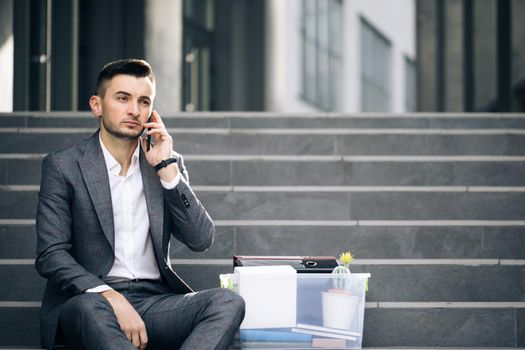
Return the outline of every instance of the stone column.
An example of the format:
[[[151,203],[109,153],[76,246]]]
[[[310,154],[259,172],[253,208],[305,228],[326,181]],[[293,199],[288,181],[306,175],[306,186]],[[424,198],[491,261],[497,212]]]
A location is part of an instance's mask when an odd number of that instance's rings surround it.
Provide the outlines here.
[[[13,108],[13,77],[14,63],[13,58],[14,54],[13,25],[13,6],[11,0],[0,0],[0,88],[0,112],[11,112]]]
[[[445,27],[446,29],[444,62],[445,76],[445,112],[460,112],[464,110],[463,103],[464,102],[463,95],[464,92],[463,87],[463,9],[461,0],[447,0],[445,7]]]
[[[417,30],[417,88],[418,93],[417,100],[417,111],[437,111],[436,88],[437,76],[436,72],[437,58],[436,31],[437,32],[436,10],[435,1],[422,0],[418,0],[416,4],[417,8],[416,12]]]
[[[156,94],[155,107],[161,115],[177,112],[181,110],[182,91],[182,80],[183,50],[182,46],[183,36],[183,15],[182,0],[146,0],[145,6],[146,10],[145,27],[145,54],[146,58],[153,68],[156,76]]]
[[[497,97],[497,81],[496,32],[496,0],[475,0],[474,5],[474,57],[475,65],[474,70],[475,82],[474,89],[475,93],[474,98],[474,109],[477,111],[486,111],[492,102],[493,103]]]

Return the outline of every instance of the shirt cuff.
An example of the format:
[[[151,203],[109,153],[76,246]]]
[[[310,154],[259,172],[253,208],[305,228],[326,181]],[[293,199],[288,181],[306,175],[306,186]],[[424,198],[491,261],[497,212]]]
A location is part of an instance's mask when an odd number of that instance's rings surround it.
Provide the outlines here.
[[[162,185],[164,189],[170,190],[176,187],[180,181],[181,177],[180,171],[171,182],[162,181],[164,180],[160,179]]]
[[[104,292],[108,290],[109,290],[113,289],[107,285],[102,285],[92,288],[86,290],[85,293],[100,293]]]

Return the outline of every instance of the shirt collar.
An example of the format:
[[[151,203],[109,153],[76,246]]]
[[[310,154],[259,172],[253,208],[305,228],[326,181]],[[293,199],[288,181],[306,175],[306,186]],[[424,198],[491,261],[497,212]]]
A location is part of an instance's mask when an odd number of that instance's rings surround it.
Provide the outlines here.
[[[99,133],[99,139],[108,172],[119,174],[121,169],[121,165],[118,162],[113,156],[107,149],[104,144]],[[130,175],[134,168],[137,166],[139,157],[139,150],[140,142],[138,142],[135,150],[132,156],[130,171],[128,171],[128,175]]]

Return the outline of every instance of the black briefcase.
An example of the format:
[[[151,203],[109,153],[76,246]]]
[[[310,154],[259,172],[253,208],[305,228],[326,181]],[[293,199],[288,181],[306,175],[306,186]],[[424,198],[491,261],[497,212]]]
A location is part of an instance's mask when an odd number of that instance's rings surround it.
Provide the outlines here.
[[[338,264],[335,257],[331,256],[233,256],[233,266],[262,266],[285,265],[289,265],[296,269],[298,273],[331,273],[334,268],[338,266]]]

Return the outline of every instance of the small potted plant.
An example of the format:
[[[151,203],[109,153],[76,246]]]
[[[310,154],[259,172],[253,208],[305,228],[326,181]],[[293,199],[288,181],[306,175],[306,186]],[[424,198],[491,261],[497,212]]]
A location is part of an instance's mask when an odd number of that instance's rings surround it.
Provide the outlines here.
[[[354,257],[349,251],[341,253],[337,261],[339,265],[332,272],[332,289],[322,293],[323,315],[323,325],[326,327],[339,329],[350,330],[355,316],[357,313],[357,308],[359,304],[359,297],[352,295],[350,291],[352,279],[349,265],[353,261]]]
[[[340,254],[338,261],[338,266],[334,268],[332,272],[333,276],[333,288],[338,291],[343,292],[347,292],[349,287],[350,279],[350,264],[354,259],[353,255],[348,251]]]

